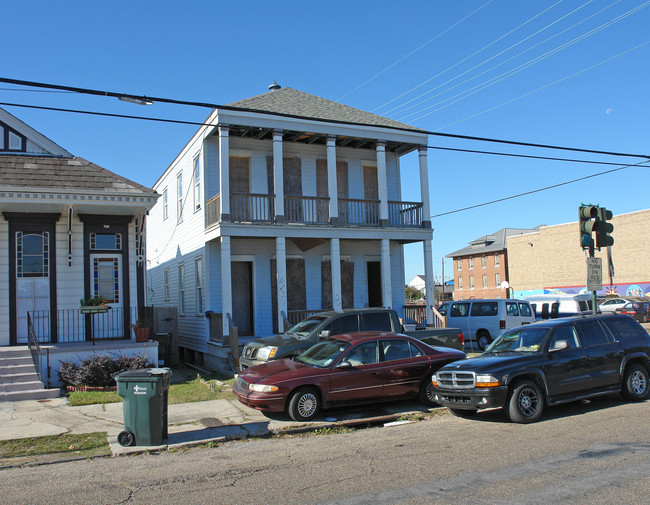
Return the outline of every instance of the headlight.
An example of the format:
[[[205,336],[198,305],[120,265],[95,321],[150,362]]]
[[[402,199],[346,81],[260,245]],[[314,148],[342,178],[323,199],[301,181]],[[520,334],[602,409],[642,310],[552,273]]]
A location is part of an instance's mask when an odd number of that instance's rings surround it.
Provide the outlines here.
[[[278,349],[278,347],[264,347],[258,350],[257,357],[264,360],[272,359],[275,355]]]
[[[438,380],[436,374],[432,375],[432,382],[433,386],[437,387],[438,385]]]
[[[252,383],[248,385],[248,389],[252,391],[259,392],[273,392],[278,391],[278,387],[273,385],[255,384]]]
[[[493,376],[487,375],[476,375],[476,388],[487,388],[496,387],[500,385],[498,379]]]

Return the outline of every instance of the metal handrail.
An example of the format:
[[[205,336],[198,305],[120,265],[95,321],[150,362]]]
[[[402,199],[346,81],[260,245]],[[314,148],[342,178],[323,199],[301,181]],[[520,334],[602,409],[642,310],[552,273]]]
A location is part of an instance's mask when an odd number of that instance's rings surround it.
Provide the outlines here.
[[[229,344],[234,358],[236,370],[239,370],[239,351],[238,328],[234,324],[230,313],[226,313],[229,329]]]

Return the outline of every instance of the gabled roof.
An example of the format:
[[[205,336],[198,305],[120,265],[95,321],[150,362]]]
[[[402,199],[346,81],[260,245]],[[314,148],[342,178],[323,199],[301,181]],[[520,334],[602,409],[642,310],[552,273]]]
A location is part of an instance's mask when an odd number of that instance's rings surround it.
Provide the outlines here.
[[[70,153],[54,142],[22,121],[5,110],[0,107],[0,121],[25,137],[28,141],[25,152],[28,154],[47,154],[54,156],[73,157]]]
[[[71,192],[104,192],[113,194],[118,193],[153,195],[155,191],[116,174],[89,161],[78,157],[68,157],[37,156],[8,154],[0,154],[0,190],[48,190],[52,192],[66,191]]]
[[[470,256],[492,252],[502,251],[507,249],[507,237],[529,233],[538,231],[539,227],[531,229],[524,229],[504,228],[491,234],[480,237],[470,242],[468,246],[446,255],[447,258],[453,258],[465,256]]]
[[[245,108],[254,111],[262,111],[304,118],[380,127],[387,127],[407,130],[419,133],[426,133],[424,130],[368,112],[335,102],[288,87],[283,87],[266,93],[227,104],[228,106]]]

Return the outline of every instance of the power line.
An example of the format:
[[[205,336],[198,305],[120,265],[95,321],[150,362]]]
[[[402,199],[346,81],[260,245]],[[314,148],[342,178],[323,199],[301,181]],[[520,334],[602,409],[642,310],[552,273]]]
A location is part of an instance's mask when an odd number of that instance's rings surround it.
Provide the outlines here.
[[[588,179],[622,170],[630,167],[641,166],[647,167],[648,160],[634,164],[628,165],[598,173],[548,186],[525,192],[482,203],[442,213],[437,214],[430,216],[431,219],[460,212],[501,202],[556,188]]]

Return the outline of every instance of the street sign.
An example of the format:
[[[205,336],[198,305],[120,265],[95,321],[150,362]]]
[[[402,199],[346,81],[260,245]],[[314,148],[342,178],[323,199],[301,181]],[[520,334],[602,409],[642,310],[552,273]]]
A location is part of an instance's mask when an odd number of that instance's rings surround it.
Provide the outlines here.
[[[602,258],[596,257],[587,257],[587,291],[598,291],[602,289]]]

